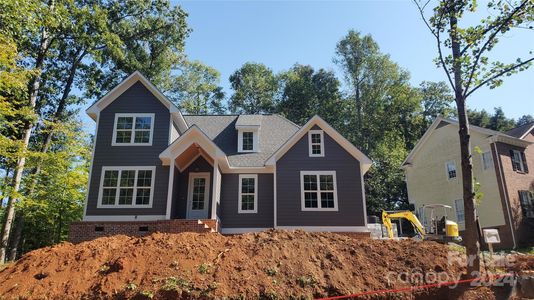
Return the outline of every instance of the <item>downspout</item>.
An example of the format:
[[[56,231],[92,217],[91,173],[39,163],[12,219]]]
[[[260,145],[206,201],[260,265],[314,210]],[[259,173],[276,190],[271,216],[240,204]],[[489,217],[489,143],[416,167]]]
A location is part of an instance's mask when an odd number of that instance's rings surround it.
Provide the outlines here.
[[[507,190],[504,183],[504,176],[501,163],[500,156],[497,150],[496,144],[494,141],[493,145],[494,151],[497,161],[497,165],[498,167],[501,180],[501,184],[506,205],[509,221],[510,232],[511,232],[513,243],[513,249],[516,249],[516,241],[514,232],[513,227],[510,205]]]

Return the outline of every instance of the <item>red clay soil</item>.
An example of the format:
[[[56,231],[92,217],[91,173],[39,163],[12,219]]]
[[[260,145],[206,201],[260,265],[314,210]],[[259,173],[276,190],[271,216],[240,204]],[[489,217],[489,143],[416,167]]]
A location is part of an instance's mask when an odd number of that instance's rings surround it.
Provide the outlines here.
[[[195,233],[167,234],[158,233],[142,238],[123,236],[107,237],[75,245],[67,243],[30,252],[13,264],[0,271],[0,299],[76,299],[143,298],[166,299],[221,299],[265,299],[314,298],[405,287],[425,283],[423,278],[409,278],[407,283],[388,273],[400,274],[407,271],[420,270],[423,274],[437,272],[452,279],[458,278],[462,270],[458,265],[447,263],[448,247],[434,242],[362,240],[331,233],[315,233],[280,231],[270,231],[261,233],[227,236],[214,233],[199,234]],[[422,292],[370,297],[377,299],[426,299],[447,299],[449,292],[441,290],[440,294],[431,290]],[[480,298],[476,296],[457,296],[463,299],[495,299],[490,297]]]

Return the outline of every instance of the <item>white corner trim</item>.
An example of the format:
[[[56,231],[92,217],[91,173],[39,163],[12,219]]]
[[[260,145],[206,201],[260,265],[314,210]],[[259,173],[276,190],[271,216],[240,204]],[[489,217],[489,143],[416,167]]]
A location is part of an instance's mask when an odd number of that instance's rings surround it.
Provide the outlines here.
[[[271,228],[221,228],[221,234],[242,234],[246,233],[259,232],[264,231],[269,229]]]
[[[324,157],[325,155],[324,138],[324,134],[323,130],[309,130],[308,133],[308,143],[309,157]],[[319,134],[320,136],[320,143],[313,143],[312,140],[312,135],[315,134]],[[320,154],[313,154],[312,146],[314,145],[320,145]]]
[[[155,113],[115,113],[113,130],[112,141],[112,146],[152,146],[152,144],[154,129]],[[149,142],[145,143],[134,143],[135,135],[135,131],[148,131],[144,130],[135,129],[136,117],[151,117],[151,125],[150,129]],[[132,117],[132,129],[130,130],[131,134],[129,143],[117,143],[116,141],[118,117]]]
[[[362,204],[364,216],[365,227],[367,228],[368,221],[367,218],[366,201],[365,189],[363,176],[360,176],[361,180],[362,199]]]
[[[274,210],[273,213],[273,225],[276,230],[277,226],[277,179],[276,164],[274,165],[273,180],[273,190],[274,188],[273,195]]]
[[[101,221],[110,222],[117,221],[115,222],[126,221],[148,221],[165,220],[167,216],[163,215],[91,215],[83,217],[83,221],[93,222],[97,222]]]
[[[212,200],[211,213],[211,219],[216,219],[217,217],[217,204],[219,201],[219,193],[221,182],[221,175],[218,168],[218,162],[219,161],[215,160],[213,166],[213,180],[211,196]]]
[[[100,182],[98,198],[97,207],[102,209],[109,208],[117,209],[140,208],[152,208],[153,203],[154,187],[156,168],[155,166],[103,166],[101,171],[100,178]],[[149,204],[145,205],[135,205],[136,200],[137,182],[138,170],[151,170],[152,174],[150,192]],[[118,204],[119,201],[120,183],[121,172],[125,170],[135,170],[134,187],[133,185],[132,205],[122,205]],[[103,186],[105,174],[105,171],[112,171],[119,171],[119,176],[117,179],[117,183],[116,187],[108,187],[111,188],[116,188],[115,205],[102,205]]]
[[[257,213],[258,211],[258,175],[256,174],[241,174],[239,175],[238,192],[238,214]],[[250,178],[254,179],[254,209],[252,210],[242,210],[242,179],[247,179],[245,178]]]
[[[174,178],[175,168],[174,163],[169,166],[169,174],[168,191],[166,209],[166,219],[171,219],[172,200],[174,184]]]
[[[336,171],[300,171],[301,199],[301,211],[338,211],[337,186]],[[320,187],[320,175],[333,175],[333,182],[334,190],[329,192],[333,192],[334,199],[334,208],[321,208],[321,199],[320,195],[322,191]],[[310,192],[315,192],[317,195],[318,208],[306,208],[305,204],[304,175],[311,175],[316,176],[317,182],[317,190],[313,191],[307,191]]]
[[[365,226],[278,226],[277,230],[278,229],[289,230],[301,230],[311,232],[365,232],[363,233],[369,232],[369,229]]]

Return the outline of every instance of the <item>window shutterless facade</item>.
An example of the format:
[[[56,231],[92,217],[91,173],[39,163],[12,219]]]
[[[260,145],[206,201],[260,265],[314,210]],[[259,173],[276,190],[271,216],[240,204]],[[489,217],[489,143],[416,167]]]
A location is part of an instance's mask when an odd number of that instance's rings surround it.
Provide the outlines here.
[[[238,209],[238,213],[257,213],[258,209],[258,176],[255,174],[240,174],[239,177],[239,190]]]
[[[103,167],[102,169],[98,205],[99,208],[151,208],[153,198],[155,174],[155,167],[151,166],[142,166],[128,167],[122,166],[120,167]]]
[[[483,152],[481,156],[482,158],[482,164],[483,170],[486,170],[493,169],[493,161],[491,151],[486,151],[488,152]]]
[[[447,179],[450,180],[451,180],[457,177],[456,166],[455,161],[447,161],[445,165]]]
[[[324,135],[322,130],[311,130],[308,132],[309,156],[312,157],[324,157]]]
[[[116,113],[112,141],[112,146],[148,146],[152,145],[155,114],[135,113],[136,114],[125,113]]]
[[[336,172],[334,171],[300,171],[301,187],[301,211],[337,211],[338,209],[337,193]]]

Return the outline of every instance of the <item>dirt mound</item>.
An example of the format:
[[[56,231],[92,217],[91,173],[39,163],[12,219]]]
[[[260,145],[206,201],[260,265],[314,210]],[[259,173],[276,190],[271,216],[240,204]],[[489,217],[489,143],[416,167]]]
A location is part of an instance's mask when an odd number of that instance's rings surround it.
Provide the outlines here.
[[[416,270],[425,274],[434,272],[457,279],[462,269],[457,265],[448,264],[447,247],[433,242],[360,240],[338,234],[274,231],[232,236],[223,236],[215,233],[203,234],[192,233],[174,234],[157,233],[143,238],[123,236],[108,237],[75,245],[67,243],[30,252],[15,263],[0,271],[0,297],[5,298],[70,298],[185,298],[232,298],[247,299],[252,298],[287,299],[291,297],[319,297],[350,294],[360,292],[404,287],[425,282],[425,278],[411,277],[406,271]]]

